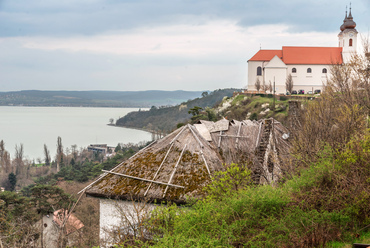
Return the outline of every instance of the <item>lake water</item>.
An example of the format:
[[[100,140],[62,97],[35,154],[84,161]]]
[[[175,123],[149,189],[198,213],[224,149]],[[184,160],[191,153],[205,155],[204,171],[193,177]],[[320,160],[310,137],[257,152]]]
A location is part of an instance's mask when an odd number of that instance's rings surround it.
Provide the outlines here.
[[[58,136],[62,137],[62,143],[64,148],[74,145],[78,147],[86,147],[90,144],[99,143],[115,146],[119,143],[135,143],[151,140],[151,134],[147,132],[138,130],[111,126],[107,126],[110,118],[117,119],[124,116],[129,112],[139,110],[135,108],[95,108],[73,107],[31,107],[9,106],[0,106],[0,140],[4,141],[6,150],[11,153],[11,158],[14,158],[15,149],[15,145],[23,144],[25,158],[31,159],[44,158],[43,151],[44,144],[46,144],[53,159],[56,153],[56,145]]]

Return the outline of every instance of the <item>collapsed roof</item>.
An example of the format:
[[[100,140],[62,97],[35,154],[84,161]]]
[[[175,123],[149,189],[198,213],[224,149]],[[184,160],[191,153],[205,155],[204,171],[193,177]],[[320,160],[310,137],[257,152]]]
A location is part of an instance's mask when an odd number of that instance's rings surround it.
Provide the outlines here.
[[[280,123],[273,119],[269,119],[258,121],[229,121],[224,119],[217,122],[203,121],[193,125],[189,124],[180,128],[163,138],[152,143],[127,160],[118,165],[110,171],[106,171],[96,180],[81,191],[90,196],[117,199],[135,200],[145,198],[150,201],[172,201],[180,204],[185,202],[188,197],[198,197],[203,194],[202,188],[210,182],[212,173],[225,169],[225,164],[236,163],[244,163],[251,160],[254,164],[253,171],[255,181],[259,183],[272,183],[278,180],[282,174],[281,163],[283,157],[287,155],[290,147],[287,129]]]

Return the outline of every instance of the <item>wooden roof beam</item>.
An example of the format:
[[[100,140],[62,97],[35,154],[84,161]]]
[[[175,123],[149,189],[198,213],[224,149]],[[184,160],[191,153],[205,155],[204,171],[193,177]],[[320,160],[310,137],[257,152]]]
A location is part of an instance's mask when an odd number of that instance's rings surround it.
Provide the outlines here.
[[[166,185],[167,187],[170,186],[180,188],[186,188],[183,186],[181,186],[168,183],[158,182],[160,181],[155,181],[147,179],[137,177],[124,174],[114,172],[110,171],[102,170],[103,172],[116,175],[129,178],[143,181],[148,182],[156,183],[157,184]]]

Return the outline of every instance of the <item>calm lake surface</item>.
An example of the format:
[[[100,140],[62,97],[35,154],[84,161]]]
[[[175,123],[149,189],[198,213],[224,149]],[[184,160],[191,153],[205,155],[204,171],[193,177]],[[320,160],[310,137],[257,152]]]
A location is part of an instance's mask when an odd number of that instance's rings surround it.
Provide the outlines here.
[[[135,108],[95,108],[73,107],[31,107],[9,106],[0,106],[0,140],[4,141],[6,150],[11,154],[11,158],[14,158],[15,150],[15,145],[23,144],[25,158],[31,159],[44,158],[43,151],[44,144],[47,145],[53,160],[56,153],[56,145],[58,136],[62,137],[62,142],[64,149],[76,144],[78,148],[82,147],[86,147],[90,144],[99,143],[115,146],[119,143],[135,143],[151,140],[151,134],[147,132],[138,130],[118,127],[108,126],[109,118],[117,119],[124,116],[129,112],[139,110]]]

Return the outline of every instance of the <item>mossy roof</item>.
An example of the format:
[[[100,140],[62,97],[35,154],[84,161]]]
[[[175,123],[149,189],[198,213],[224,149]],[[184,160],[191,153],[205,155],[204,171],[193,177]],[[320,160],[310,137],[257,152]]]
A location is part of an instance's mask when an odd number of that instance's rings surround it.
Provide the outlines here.
[[[153,143],[113,169],[112,172],[129,175],[140,178],[178,185],[185,188],[180,188],[158,184],[107,173],[103,174],[100,179],[91,184],[85,191],[87,195],[106,198],[133,199],[141,199],[145,198],[150,201],[171,201],[179,203],[185,203],[186,199],[190,197],[199,197],[203,193],[202,188],[210,181],[210,175],[215,171],[222,170],[222,159],[216,151],[198,132],[192,125],[186,125],[163,138]]]
[[[249,160],[259,164],[255,157],[263,131],[264,120],[258,121],[229,121],[225,119],[218,122],[201,121],[197,126],[189,124],[180,128],[163,138],[146,147],[127,160],[115,167],[111,172],[123,174],[143,179],[181,186],[181,188],[135,179],[109,173],[104,173],[98,179],[83,190],[87,195],[108,198],[116,198],[129,200],[144,199],[151,201],[170,201],[178,203],[185,203],[187,199],[193,197],[197,198],[203,194],[202,188],[210,182],[211,175],[216,171],[223,170],[224,164],[239,163]],[[290,144],[289,140],[282,138],[285,133],[285,137],[289,132],[280,122],[273,120],[274,144],[279,156],[289,155]],[[200,129],[199,125],[204,125]]]

